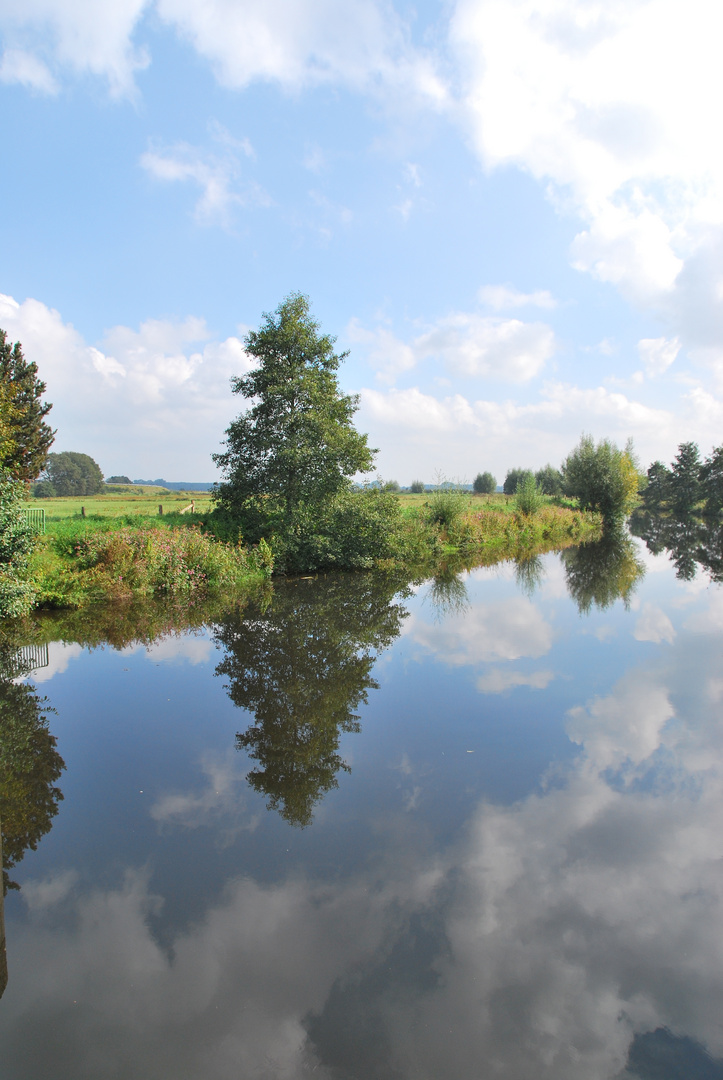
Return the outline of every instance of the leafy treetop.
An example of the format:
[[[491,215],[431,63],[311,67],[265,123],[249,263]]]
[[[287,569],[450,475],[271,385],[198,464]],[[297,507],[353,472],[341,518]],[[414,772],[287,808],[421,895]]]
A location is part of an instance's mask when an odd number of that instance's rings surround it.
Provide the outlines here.
[[[226,429],[225,452],[212,456],[226,477],[218,489],[217,500],[222,508],[237,513],[254,500],[266,496],[281,508],[288,520],[300,503],[318,503],[346,488],[353,474],[371,470],[375,451],[369,449],[366,437],[355,430],[351,420],[358,407],[358,396],[341,393],[335,372],[346,355],[333,352],[335,338],[320,333],[319,324],[310,317],[308,297],[296,292],[286,297],[273,313],[265,313],[261,328],[246,335],[245,351],[259,363],[247,376],[232,378],[232,389],[253,404]]]

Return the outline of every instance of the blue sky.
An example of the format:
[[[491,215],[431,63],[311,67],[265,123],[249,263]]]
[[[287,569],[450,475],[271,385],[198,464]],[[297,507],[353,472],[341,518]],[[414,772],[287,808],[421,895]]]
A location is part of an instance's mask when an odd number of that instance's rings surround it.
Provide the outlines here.
[[[242,337],[292,289],[309,294],[316,317],[350,354],[339,375],[344,390],[362,395],[356,422],[379,450],[376,466],[385,479],[472,479],[478,471],[558,463],[583,432],[634,442],[643,464],[673,457],[678,442],[695,438],[705,453],[723,440],[723,173],[718,133],[723,74],[716,53],[721,18],[709,3],[482,0],[397,5],[361,0],[266,0],[117,0],[110,6],[75,0],[0,0],[3,266],[0,282],[0,324],[39,365],[58,432],[55,449],[89,452],[107,473],[199,480],[216,476],[210,457],[242,403],[229,392],[229,377],[248,369]]]

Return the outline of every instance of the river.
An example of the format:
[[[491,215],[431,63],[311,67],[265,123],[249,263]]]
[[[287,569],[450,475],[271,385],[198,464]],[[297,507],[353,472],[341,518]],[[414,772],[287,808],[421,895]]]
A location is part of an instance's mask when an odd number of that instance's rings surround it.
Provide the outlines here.
[[[283,581],[243,605],[149,620],[137,632],[127,612],[77,632],[60,616],[6,654],[2,708],[33,732],[34,780],[26,783],[6,744],[6,790],[2,808],[10,888],[5,898],[8,980],[0,1005],[1,1080],[267,1080],[487,1080],[662,1080],[723,1078],[723,590],[700,568],[682,580],[668,554],[626,538],[623,550],[571,551],[409,583],[366,574]]]

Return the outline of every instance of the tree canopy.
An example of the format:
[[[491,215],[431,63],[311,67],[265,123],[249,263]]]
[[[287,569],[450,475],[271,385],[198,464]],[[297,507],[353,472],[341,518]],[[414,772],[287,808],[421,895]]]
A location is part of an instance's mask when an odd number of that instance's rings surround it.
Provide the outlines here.
[[[41,401],[47,385],[37,378],[37,364],[26,361],[19,341],[13,345],[8,341],[6,332],[0,329],[0,467],[14,479],[27,482],[36,479],[44,467],[55,434],[45,419],[53,405]]]
[[[619,519],[630,513],[637,497],[640,480],[631,442],[622,451],[608,439],[601,440],[596,444],[591,436],[583,435],[578,446],[568,456],[562,466],[563,481],[566,494],[577,497],[582,509],[599,511],[607,521]]]
[[[225,476],[215,496],[220,507],[236,514],[262,497],[281,509],[287,520],[301,503],[317,504],[346,488],[354,474],[371,470],[375,452],[367,446],[367,437],[356,430],[351,420],[358,407],[358,396],[342,394],[335,373],[346,354],[334,353],[335,338],[321,333],[319,324],[311,317],[308,298],[300,293],[290,293],[272,313],[264,313],[261,329],[247,333],[245,340],[246,353],[259,363],[246,376],[232,378],[232,390],[247,399],[249,406],[226,430],[225,451],[212,457]]]
[[[36,494],[41,495],[75,496],[96,494],[103,490],[104,480],[100,467],[89,455],[76,452],[63,452],[49,455],[45,473],[45,478],[42,482],[44,490],[37,490]]]
[[[475,494],[491,494],[496,491],[497,483],[496,478],[488,471],[477,474],[473,482],[473,490]]]
[[[506,495],[514,495],[517,491],[518,485],[529,477],[534,479],[534,475],[530,469],[514,468],[508,471],[503,484],[503,490]]]

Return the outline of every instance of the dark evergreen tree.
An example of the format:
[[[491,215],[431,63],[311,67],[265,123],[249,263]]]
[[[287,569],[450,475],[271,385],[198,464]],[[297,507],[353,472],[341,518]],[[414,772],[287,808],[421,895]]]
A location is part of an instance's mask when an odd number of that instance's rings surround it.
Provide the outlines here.
[[[5,389],[9,405],[8,416],[8,438],[3,450],[0,467],[13,478],[27,482],[37,479],[45,465],[50,447],[54,440],[55,433],[45,419],[53,405],[41,401],[47,385],[37,378],[37,364],[26,361],[19,342],[11,345],[4,330],[0,330],[0,383]]]
[[[287,526],[299,504],[319,504],[348,487],[353,474],[371,470],[374,453],[367,445],[367,437],[354,429],[351,419],[358,407],[358,396],[342,394],[335,374],[344,355],[334,353],[334,338],[319,333],[319,324],[310,317],[308,297],[292,292],[273,313],[266,313],[260,330],[250,332],[245,339],[246,352],[259,363],[247,376],[232,378],[232,389],[253,404],[226,429],[226,451],[212,456],[225,475],[216,496],[219,507],[241,517],[245,509],[263,499],[265,511],[277,506]]]
[[[654,512],[660,509],[663,503],[667,502],[671,493],[670,483],[671,479],[671,474],[668,468],[661,461],[657,460],[647,469],[647,484],[642,493],[643,503],[647,509]]]
[[[714,449],[703,465],[701,471],[702,493],[706,501],[705,510],[706,515],[712,517],[719,516],[723,507],[723,446]]]
[[[682,515],[690,514],[702,497],[701,469],[702,465],[697,444],[693,442],[687,442],[679,445],[677,455],[672,465],[669,488],[672,508],[676,514]]]

